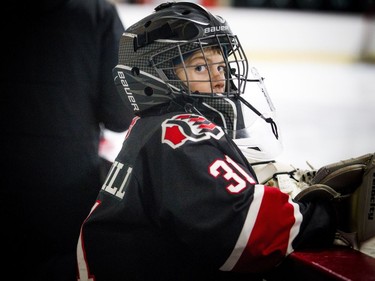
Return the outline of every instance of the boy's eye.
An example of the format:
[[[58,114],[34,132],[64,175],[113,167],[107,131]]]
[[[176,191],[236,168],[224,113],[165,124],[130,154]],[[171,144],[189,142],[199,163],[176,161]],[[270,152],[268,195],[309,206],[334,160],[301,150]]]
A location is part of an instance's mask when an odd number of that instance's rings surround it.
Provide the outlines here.
[[[223,65],[219,65],[217,68],[219,72],[225,72],[226,67]]]
[[[204,65],[197,65],[199,66],[195,66],[195,70],[199,72],[205,71],[206,70],[206,66]]]
[[[195,66],[195,70],[198,72],[202,72],[206,70],[207,69],[206,65],[197,65],[199,66]],[[223,65],[219,65],[218,67],[217,65],[217,70],[220,72],[224,72],[225,70],[225,66]]]

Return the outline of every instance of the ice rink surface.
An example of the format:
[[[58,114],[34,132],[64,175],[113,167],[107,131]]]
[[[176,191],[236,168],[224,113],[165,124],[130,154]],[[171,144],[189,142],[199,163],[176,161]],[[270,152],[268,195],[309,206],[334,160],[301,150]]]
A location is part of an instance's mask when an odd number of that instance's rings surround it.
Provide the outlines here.
[[[366,23],[364,17],[359,15],[345,15],[321,13],[226,7],[213,7],[209,9],[215,14],[223,16],[229,23],[233,32],[237,34],[251,64],[256,67],[265,80],[266,86],[276,108],[283,141],[284,149],[278,160],[299,168],[308,168],[306,161],[316,168],[320,166],[375,151],[375,64],[361,63],[358,59],[365,40]],[[152,12],[155,5],[122,4],[117,4],[120,16],[126,28]]]
[[[266,86],[276,108],[284,146],[283,152],[276,160],[303,169],[309,169],[306,161],[315,168],[375,151],[375,64],[365,63],[360,60],[360,54],[366,43],[368,28],[367,19],[360,15],[346,15],[244,8],[216,7],[209,9],[215,14],[223,16],[229,23],[233,32],[237,34],[251,64],[256,67],[265,80]],[[120,3],[117,7],[125,27],[129,26],[152,12],[155,5],[138,5]],[[105,133],[108,141],[102,148],[102,153],[112,161],[120,150],[124,134]],[[375,238],[362,246],[362,251],[375,257]]]

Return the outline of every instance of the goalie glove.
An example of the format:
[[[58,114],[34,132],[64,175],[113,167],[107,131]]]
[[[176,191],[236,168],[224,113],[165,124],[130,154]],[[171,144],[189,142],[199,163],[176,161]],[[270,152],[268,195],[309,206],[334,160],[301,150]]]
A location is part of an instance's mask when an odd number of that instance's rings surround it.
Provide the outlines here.
[[[338,222],[338,228],[336,236],[335,244],[350,246],[357,249],[363,241],[375,236],[375,154],[371,153],[355,158],[353,158],[328,165],[320,168],[312,180],[312,185],[300,191],[294,198],[297,201],[304,202],[323,199],[328,199],[332,200],[336,210]]]

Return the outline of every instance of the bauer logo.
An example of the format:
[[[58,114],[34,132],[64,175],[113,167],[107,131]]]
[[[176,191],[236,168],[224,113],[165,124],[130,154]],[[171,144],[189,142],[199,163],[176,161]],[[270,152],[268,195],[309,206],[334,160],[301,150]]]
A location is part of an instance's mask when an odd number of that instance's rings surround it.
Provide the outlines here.
[[[121,84],[123,88],[127,98],[134,111],[139,111],[139,107],[137,103],[136,102],[135,98],[129,87],[127,80],[125,79],[125,75],[123,71],[117,71],[118,76],[120,79]]]
[[[216,26],[208,27],[204,29],[204,33],[211,33],[218,32],[227,31],[229,30],[229,26],[225,25],[221,26]]]
[[[192,142],[197,142],[205,140],[212,138],[216,139],[220,139],[224,134],[222,128],[217,126],[213,123],[201,116],[192,114],[181,114],[166,120],[162,123],[162,143],[166,143],[173,148],[177,148],[189,141]]]

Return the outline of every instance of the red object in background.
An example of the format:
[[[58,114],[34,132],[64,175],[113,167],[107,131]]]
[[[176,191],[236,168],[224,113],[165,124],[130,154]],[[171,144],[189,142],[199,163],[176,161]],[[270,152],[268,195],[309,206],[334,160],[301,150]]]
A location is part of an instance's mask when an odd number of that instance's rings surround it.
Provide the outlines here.
[[[267,281],[290,280],[317,281],[342,280],[343,281],[375,281],[375,258],[374,258],[359,251],[346,247],[333,247],[333,248],[321,250],[316,250],[298,251],[291,254],[276,271],[272,273],[270,277],[266,279]]]
[[[202,5],[208,7],[217,6],[218,4],[218,0],[202,0],[200,1]]]

